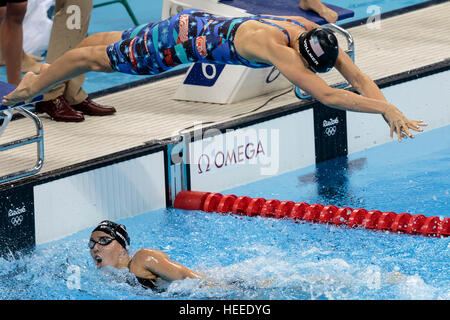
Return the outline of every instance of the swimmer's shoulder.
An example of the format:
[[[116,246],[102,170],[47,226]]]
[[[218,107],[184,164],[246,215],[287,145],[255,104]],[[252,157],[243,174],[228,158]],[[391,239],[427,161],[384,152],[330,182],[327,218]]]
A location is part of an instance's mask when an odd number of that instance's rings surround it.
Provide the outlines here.
[[[156,274],[150,271],[150,268],[152,268],[159,264],[163,259],[167,257],[165,253],[159,250],[146,248],[140,250],[135,253],[131,260],[129,264],[129,270],[133,273],[139,278],[151,279],[156,278]]]
[[[151,260],[159,258],[167,258],[167,254],[162,251],[156,249],[144,248],[135,253],[132,259],[135,263],[139,264],[143,264],[150,261]]]

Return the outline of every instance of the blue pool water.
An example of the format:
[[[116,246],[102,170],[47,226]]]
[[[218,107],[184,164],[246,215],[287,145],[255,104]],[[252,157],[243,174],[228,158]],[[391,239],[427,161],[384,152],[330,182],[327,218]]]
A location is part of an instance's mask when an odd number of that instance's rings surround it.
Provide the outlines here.
[[[126,225],[131,237],[131,252],[146,247],[164,250],[170,258],[206,275],[207,279],[221,286],[205,286],[204,281],[190,279],[171,283],[163,293],[157,293],[141,288],[126,270],[97,270],[90,258],[87,243],[91,230],[84,230],[61,240],[38,246],[33,253],[14,259],[6,257],[0,260],[0,299],[309,299],[450,299],[450,238],[431,238],[336,226],[257,217],[247,217],[171,209],[155,211],[119,221]],[[225,191],[222,193],[346,206],[449,217],[450,167],[450,126],[417,135],[414,141],[393,142],[351,155],[347,161],[340,159],[328,161],[319,167],[313,166]]]
[[[203,280],[184,280],[171,283],[165,292],[157,293],[141,288],[126,270],[97,270],[90,258],[87,242],[91,230],[84,230],[61,240],[38,246],[33,253],[14,258],[10,257],[0,258],[0,299],[446,299],[450,299],[450,240],[412,236],[285,220],[243,217],[176,210],[159,210],[119,221],[126,224],[132,238],[131,252],[146,247],[163,250],[174,260],[206,275],[208,279],[220,285],[212,287],[205,285]],[[348,159],[337,159],[223,192],[239,195],[374,209],[431,216],[450,217],[450,146],[449,142],[450,126],[417,135],[414,141],[394,142],[351,155]],[[94,10],[89,33],[122,29],[131,25],[131,21],[121,6],[117,4]],[[425,1],[390,1],[384,0],[370,1],[331,0],[327,2],[355,10],[355,19],[366,17],[368,5],[379,5],[384,12]],[[89,73],[84,88],[89,93],[139,79],[135,77],[121,74],[106,75]],[[161,1],[133,0],[131,4],[139,21],[159,20],[161,9]],[[4,67],[0,67],[0,76],[4,80]]]

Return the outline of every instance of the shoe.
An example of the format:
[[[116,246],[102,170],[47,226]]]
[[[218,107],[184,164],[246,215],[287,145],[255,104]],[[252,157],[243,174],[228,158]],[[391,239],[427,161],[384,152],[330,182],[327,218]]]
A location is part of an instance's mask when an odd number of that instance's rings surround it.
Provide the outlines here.
[[[78,104],[70,106],[74,109],[88,115],[93,116],[99,116],[110,115],[116,112],[116,108],[109,106],[104,106],[100,105],[92,100],[88,97],[82,102]]]
[[[74,110],[64,98],[62,95],[53,100],[44,101],[36,103],[35,108],[36,112],[41,113],[46,112],[54,121],[73,122],[80,122],[84,120],[83,114]]]

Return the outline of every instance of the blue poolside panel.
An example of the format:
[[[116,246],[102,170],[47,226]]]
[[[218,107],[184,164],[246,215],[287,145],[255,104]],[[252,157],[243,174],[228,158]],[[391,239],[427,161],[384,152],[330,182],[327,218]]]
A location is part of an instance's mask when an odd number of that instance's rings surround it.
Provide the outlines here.
[[[291,16],[301,16],[318,24],[325,24],[327,21],[314,12],[301,10],[298,6],[299,2],[298,0],[272,0],[269,5],[267,2],[258,0],[222,0],[221,3],[243,9],[250,13],[257,14],[265,14]],[[324,4],[328,7],[338,13],[338,20],[350,18],[354,16],[354,12],[350,10],[333,5],[325,3]]]

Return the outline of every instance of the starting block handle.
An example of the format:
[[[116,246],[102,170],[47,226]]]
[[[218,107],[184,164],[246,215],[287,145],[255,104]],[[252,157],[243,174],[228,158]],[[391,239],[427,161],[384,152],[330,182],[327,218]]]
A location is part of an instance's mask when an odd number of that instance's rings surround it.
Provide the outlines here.
[[[344,51],[349,55],[353,62],[355,61],[355,57],[354,42],[352,35],[347,31],[341,27],[336,25],[337,24],[330,23],[323,27],[328,28],[339,33],[345,37],[347,42],[347,49]],[[298,98],[302,99],[306,99],[312,97],[310,94],[304,94],[299,87],[295,86],[295,93]],[[345,88],[350,85],[346,80],[345,82],[337,84],[332,86],[334,88],[341,89]]]
[[[353,62],[355,61],[354,42],[353,36],[346,30],[339,26],[333,23],[329,23],[326,27],[331,29],[339,33],[345,37],[347,41],[347,50],[344,51],[349,55]]]
[[[16,107],[14,109],[27,118],[31,119],[34,123],[36,128],[36,135],[13,141],[8,142],[0,145],[0,151],[3,151],[19,147],[33,143],[37,143],[37,158],[34,167],[11,173],[0,177],[0,183],[2,183],[32,175],[40,171],[43,165],[44,161],[43,127],[42,122],[39,117],[24,107]],[[3,132],[10,120],[12,115],[12,109],[8,109],[0,111],[0,118],[3,113],[3,123],[0,129],[0,134]]]
[[[1,125],[0,128],[0,136],[1,136],[12,118],[13,112],[11,109],[5,109],[0,111],[0,119],[2,119],[3,120]]]

